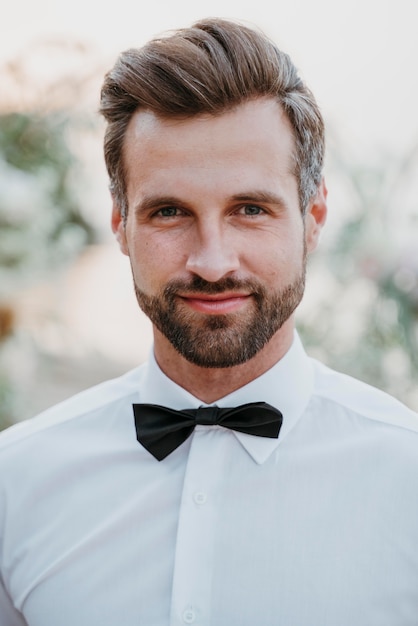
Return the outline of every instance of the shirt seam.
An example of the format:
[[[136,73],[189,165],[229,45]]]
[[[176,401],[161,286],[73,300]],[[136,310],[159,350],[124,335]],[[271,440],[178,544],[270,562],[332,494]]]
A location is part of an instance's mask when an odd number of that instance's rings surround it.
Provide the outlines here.
[[[38,420],[41,422],[43,418],[47,419],[47,413],[50,411],[55,413],[59,412],[59,408],[61,403],[50,408],[31,419],[16,423],[4,432],[4,438],[0,436],[0,450],[10,449],[14,445],[18,445],[41,433],[64,425],[71,421],[80,420],[85,418],[100,410],[104,410],[112,405],[126,400],[131,396],[134,401],[137,391],[133,390],[127,394],[126,392],[108,401],[101,403],[98,402],[96,406],[80,412],[77,411],[59,419],[54,422],[51,414],[51,422],[35,424],[31,428],[33,420]],[[28,425],[28,431],[24,430],[26,422]],[[8,433],[10,429],[10,440]],[[68,401],[64,400],[63,405]],[[67,400],[71,401],[72,397]]]
[[[335,399],[323,393],[314,390],[312,397],[317,397],[320,399],[344,409],[348,411],[354,416],[386,426],[409,431],[418,435],[418,418],[416,429],[412,426],[392,421],[387,421],[378,417],[374,417],[366,414],[350,406],[349,403],[344,401]],[[413,411],[399,402],[399,408],[401,408],[408,412],[411,412],[410,418],[414,415]],[[375,390],[378,392],[384,394],[381,390]]]

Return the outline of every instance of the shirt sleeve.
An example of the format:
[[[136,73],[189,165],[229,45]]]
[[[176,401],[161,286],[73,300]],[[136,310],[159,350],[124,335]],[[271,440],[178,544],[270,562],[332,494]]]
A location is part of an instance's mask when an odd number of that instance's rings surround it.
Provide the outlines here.
[[[28,626],[26,621],[20,612],[17,611],[13,605],[11,600],[4,587],[0,579],[0,626]]]

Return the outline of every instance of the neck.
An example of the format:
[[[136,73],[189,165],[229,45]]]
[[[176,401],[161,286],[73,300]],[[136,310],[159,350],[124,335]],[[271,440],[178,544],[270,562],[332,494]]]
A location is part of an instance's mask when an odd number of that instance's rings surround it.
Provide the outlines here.
[[[204,368],[189,362],[177,352],[166,338],[154,326],[154,348],[156,361],[161,369],[170,379],[206,404],[210,404],[242,387],[263,374],[282,358],[289,349],[293,341],[294,321],[291,317],[265,346],[250,360],[240,365],[227,368]]]

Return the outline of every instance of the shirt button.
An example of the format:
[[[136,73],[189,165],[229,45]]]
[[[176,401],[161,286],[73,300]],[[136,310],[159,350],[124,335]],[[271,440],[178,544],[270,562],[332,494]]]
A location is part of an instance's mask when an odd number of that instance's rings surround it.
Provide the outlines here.
[[[183,621],[188,624],[192,624],[195,621],[196,617],[196,616],[195,612],[191,609],[188,609],[184,611],[183,616]]]
[[[203,492],[196,492],[194,495],[194,500],[196,504],[201,505],[205,504],[207,500],[207,495]]]

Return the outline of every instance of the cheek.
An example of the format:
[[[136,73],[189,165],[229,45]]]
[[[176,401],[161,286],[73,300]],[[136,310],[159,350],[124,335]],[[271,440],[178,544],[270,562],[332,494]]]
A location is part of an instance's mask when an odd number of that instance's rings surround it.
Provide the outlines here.
[[[149,243],[143,238],[136,235],[132,237],[128,232],[127,241],[128,254],[135,283],[142,289],[147,290],[147,285],[152,284],[154,272],[155,271],[154,264],[157,257],[158,256],[151,253]]]
[[[266,236],[260,245],[247,256],[249,265],[253,271],[265,276],[268,280],[270,276],[272,282],[280,280],[282,282],[294,274],[298,274],[303,266],[304,252],[304,237],[302,228],[296,228],[292,231],[282,232],[270,237]]]
[[[137,234],[128,242],[129,248],[129,255],[135,281],[138,286],[143,286],[145,290],[152,290],[164,285],[170,280],[181,272],[181,268],[185,265],[186,258],[181,246],[173,247],[167,241],[157,237],[153,237]]]

